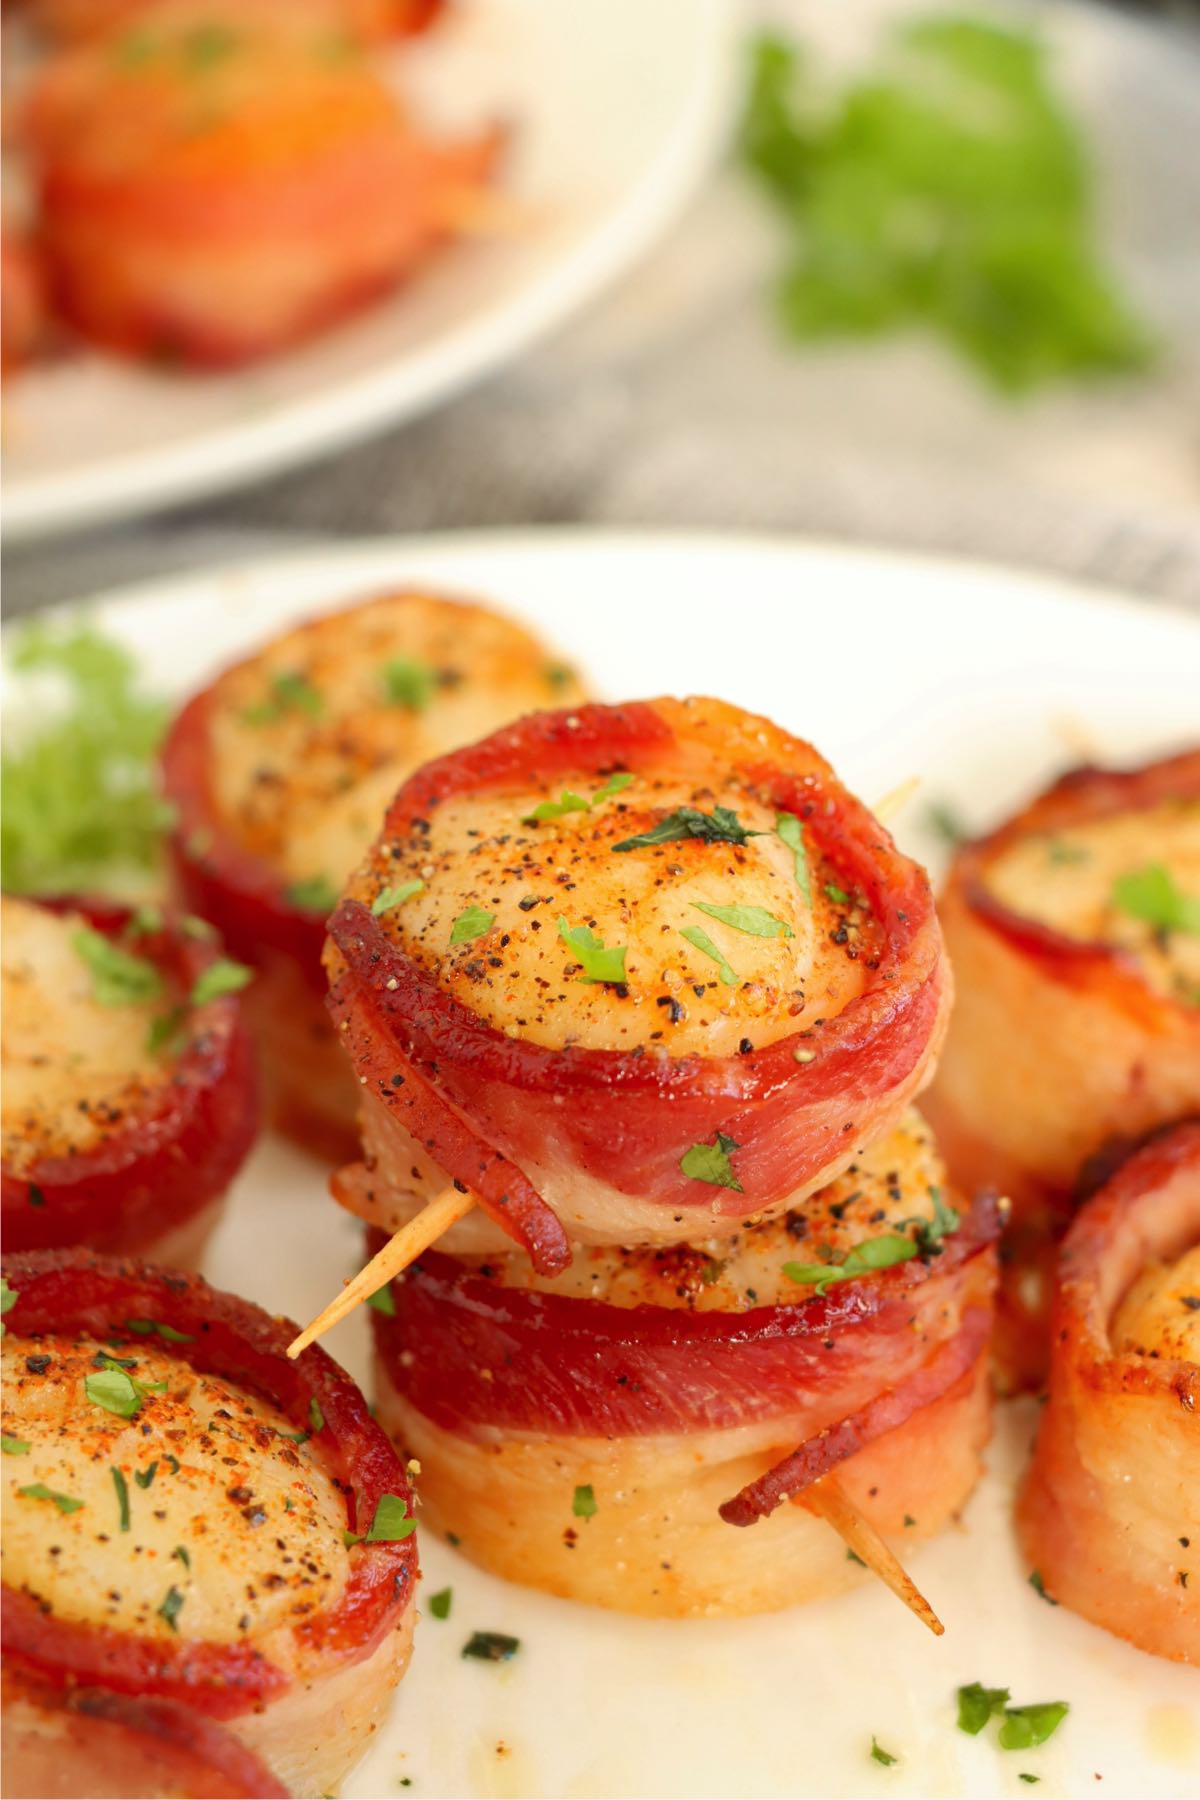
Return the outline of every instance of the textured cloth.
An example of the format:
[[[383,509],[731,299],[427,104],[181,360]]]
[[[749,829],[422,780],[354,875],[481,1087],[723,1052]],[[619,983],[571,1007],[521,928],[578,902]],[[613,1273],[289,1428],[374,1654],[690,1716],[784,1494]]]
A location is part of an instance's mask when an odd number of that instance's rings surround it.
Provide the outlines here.
[[[546,522],[760,528],[954,553],[1036,567],[1200,607],[1200,59],[1186,36],[1105,13],[1064,9],[1064,79],[1095,143],[1105,198],[1105,236],[1120,269],[1173,348],[1152,379],[1060,388],[1025,402],[1000,399],[938,345],[918,339],[798,349],[779,334],[768,299],[782,249],[774,223],[743,175],[726,168],[641,268],[548,343],[442,412],[300,471],[153,522],[14,551],[6,561],[6,600],[10,612],[175,567],[272,548],[296,534],[362,534]],[[825,0],[783,0],[750,10],[794,22],[832,58],[845,51]],[[874,16],[897,8],[875,0],[860,9]]]

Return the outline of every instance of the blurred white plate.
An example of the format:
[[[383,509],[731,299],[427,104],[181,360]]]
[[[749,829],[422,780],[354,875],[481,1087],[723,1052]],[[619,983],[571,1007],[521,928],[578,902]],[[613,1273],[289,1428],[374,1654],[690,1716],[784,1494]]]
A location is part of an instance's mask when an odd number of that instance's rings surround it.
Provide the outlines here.
[[[420,1551],[430,1590],[453,1587],[451,1618],[421,1620],[412,1669],[370,1753],[341,1789],[343,1796],[1016,1796],[1019,1774],[1037,1774],[1044,1799],[1192,1800],[1200,1790],[1200,1682],[1196,1672],[1150,1658],[1037,1597],[1025,1579],[1008,1520],[1036,1409],[1024,1403],[999,1408],[989,1471],[957,1529],[912,1554],[912,1571],[948,1626],[936,1641],[875,1585],[805,1609],[739,1622],[651,1622],[574,1606],[484,1576],[446,1545],[423,1538]],[[716,690],[813,739],[859,792],[874,798],[916,773],[924,787],[895,829],[911,850],[937,854],[921,825],[930,799],[946,800],[979,827],[1085,750],[1114,760],[1155,755],[1197,736],[1200,683],[1200,621],[1180,613],[996,569],[765,540],[613,536],[570,532],[389,542],[327,550],[159,584],[102,601],[99,620],[137,651],[151,680],[180,694],[286,621],[388,584],[414,580],[490,597],[543,630],[612,697]],[[268,1138],[240,1178],[205,1270],[215,1282],[306,1321],[359,1262],[359,1229],[327,1199],[319,1166]],[[1067,1699],[1072,1712],[1041,1750],[1009,1754],[955,1729],[954,1689],[972,1680],[1011,1687],[1017,1703]],[[462,1661],[461,1646],[477,1627],[518,1635],[521,1652],[505,1666]],[[365,1380],[367,1329],[361,1314],[333,1333],[331,1349]],[[900,1760],[887,1770],[868,1759],[872,1734]]]
[[[10,541],[153,509],[269,474],[422,412],[505,363],[614,280],[667,228],[709,165],[724,135],[740,68],[732,0],[460,0],[427,39],[398,53],[402,86],[447,126],[502,117],[514,127],[505,191],[529,211],[530,227],[509,237],[454,247],[400,292],[304,348],[236,373],[184,377],[80,351],[7,384],[2,524]]]

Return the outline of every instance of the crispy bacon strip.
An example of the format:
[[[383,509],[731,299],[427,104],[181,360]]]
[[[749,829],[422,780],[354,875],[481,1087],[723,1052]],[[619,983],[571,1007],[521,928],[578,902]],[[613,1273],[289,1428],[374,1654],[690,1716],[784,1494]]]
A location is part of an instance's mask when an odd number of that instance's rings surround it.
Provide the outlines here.
[[[1155,1138],[1130,1159],[1078,1215],[1063,1241],[1054,1303],[1049,1398],[1041,1416],[1034,1456],[1019,1500],[1018,1521],[1023,1552],[1052,1598],[1153,1654],[1200,1665],[1200,1367],[1178,1357],[1117,1348],[1110,1334],[1113,1316],[1132,1283],[1149,1263],[1169,1263],[1200,1242],[1200,1119]]]

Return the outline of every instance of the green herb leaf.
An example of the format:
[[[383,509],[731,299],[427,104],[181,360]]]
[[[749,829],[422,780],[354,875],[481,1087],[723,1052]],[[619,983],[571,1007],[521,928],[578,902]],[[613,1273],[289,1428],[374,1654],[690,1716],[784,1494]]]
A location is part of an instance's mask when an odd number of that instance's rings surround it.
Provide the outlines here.
[[[520,1648],[520,1639],[499,1633],[487,1631],[475,1631],[461,1651],[462,1657],[494,1662],[510,1660]]]
[[[159,1464],[157,1458],[150,1463],[145,1471],[134,1471],[134,1479],[138,1487],[143,1490],[148,1490],[154,1480]]]
[[[1152,864],[1119,877],[1114,884],[1111,897],[1113,906],[1127,915],[1163,932],[1177,931],[1200,936],[1200,898],[1183,893],[1164,864]]]
[[[19,1296],[18,1291],[11,1288],[6,1277],[0,1276],[0,1319],[11,1310]],[[0,1323],[0,1336],[6,1332],[7,1327]]]
[[[385,1316],[393,1318],[396,1314],[396,1303],[389,1281],[369,1296],[365,1304]]]
[[[602,939],[587,926],[569,927],[565,918],[560,917],[557,922],[559,935],[583,969],[579,980],[590,983],[621,984],[627,980],[625,965],[627,947],[606,947]]]
[[[779,36],[759,39],[741,138],[741,155],[775,206],[787,243],[777,301],[784,328],[797,338],[867,337],[914,327],[937,333],[1000,390],[1022,391],[1060,378],[1141,369],[1152,357],[1151,339],[1123,298],[1092,243],[1095,213],[1086,145],[1051,83],[1042,34],[986,19],[935,15],[901,22],[878,57],[832,99],[818,87],[795,49]]]
[[[969,835],[966,827],[954,808],[947,801],[933,801],[927,806],[926,817],[930,829],[947,847],[954,848],[966,841]]]
[[[381,668],[381,677],[385,698],[389,703],[417,713],[426,711],[438,685],[438,674],[430,667],[412,658],[399,657],[391,660]]]
[[[179,928],[184,936],[197,941],[206,942],[213,942],[218,936],[216,928],[208,921],[196,914],[184,914],[179,921]]]
[[[783,1265],[783,1273],[791,1280],[802,1285],[813,1285],[818,1296],[823,1297],[831,1285],[889,1268],[913,1258],[918,1254],[918,1245],[914,1238],[893,1234],[883,1234],[873,1239],[867,1240],[851,1249],[843,1259],[825,1264],[802,1265],[791,1261]]]
[[[591,808],[591,801],[566,788],[562,793],[558,801],[544,801],[534,808],[532,812],[522,817],[522,824],[533,824],[549,821],[573,812],[588,812]]]
[[[413,879],[397,885],[384,887],[376,897],[371,906],[373,916],[379,917],[424,891],[426,884],[422,879]]]
[[[752,837],[765,834],[742,827],[733,811],[717,805],[710,814],[685,806],[675,810],[649,831],[614,844],[611,848],[616,852],[625,852],[674,840],[697,839],[708,842],[727,842],[741,845]]]
[[[851,905],[851,895],[835,883],[827,882],[824,886],[824,891],[831,901],[839,905]]]
[[[241,991],[254,979],[254,969],[228,958],[219,957],[201,972],[194,985],[190,997],[190,1005],[198,1007],[216,998]]]
[[[1046,1590],[1041,1572],[1035,1568],[1029,1575],[1029,1584],[1034,1590],[1047,1604],[1054,1606],[1060,1604]]]
[[[572,1511],[574,1516],[582,1518],[589,1518],[595,1515],[598,1509],[592,1484],[577,1485],[574,1491]]]
[[[545,666],[543,673],[544,678],[552,690],[558,691],[572,682],[575,678],[574,670],[570,666],[563,663],[553,663]]]
[[[172,1558],[179,1561],[185,1569],[190,1571],[191,1567],[191,1560],[189,1551],[184,1545],[176,1545],[172,1552]]]
[[[633,782],[634,776],[631,772],[619,771],[613,773],[592,797],[590,804],[593,808],[623,791]]]
[[[319,1433],[325,1428],[325,1418],[321,1407],[316,1397],[310,1397],[309,1410],[310,1431],[313,1435]]]
[[[18,1493],[22,1497],[53,1503],[62,1514],[68,1515],[83,1508],[83,1501],[50,1489],[46,1484],[40,1482],[16,1489]]]
[[[178,1632],[178,1616],[184,1603],[185,1595],[172,1584],[168,1590],[163,1602],[157,1610],[157,1615],[163,1618],[173,1632]]]
[[[742,1186],[732,1168],[731,1156],[740,1146],[731,1138],[718,1131],[714,1144],[698,1143],[690,1147],[680,1160],[680,1169],[687,1177],[742,1193]]]
[[[467,908],[453,921],[450,938],[450,945],[474,941],[485,934],[494,923],[496,914],[474,905]]]
[[[1051,1737],[1070,1710],[1067,1702],[1053,1702],[1006,1708],[998,1736],[999,1745],[1005,1749],[1024,1749],[1041,1745]]]
[[[801,820],[795,814],[781,811],[776,818],[776,834],[793,853],[795,880],[807,905],[811,908],[812,904],[811,878]]]
[[[123,1321],[123,1328],[136,1335],[144,1337],[156,1335],[166,1342],[177,1343],[186,1343],[194,1341],[194,1335],[181,1332],[168,1325],[152,1319],[131,1318]]]
[[[145,936],[160,934],[164,927],[164,916],[160,907],[148,905],[140,905],[132,913],[125,929],[128,936]]]
[[[80,927],[71,934],[72,947],[91,972],[93,997],[99,1005],[114,1007],[147,1002],[160,996],[163,989],[162,976],[153,964],[122,949],[98,931],[90,927]]]
[[[133,662],[123,648],[85,627],[66,632],[36,624],[18,637],[11,659],[15,671],[51,674],[67,684],[66,705],[49,709],[50,722],[35,732],[13,731],[0,762],[0,854],[6,890],[24,893],[96,891],[156,862],[171,812],[158,791],[155,754],[166,719],[166,707],[138,693]]]
[[[945,1237],[958,1231],[961,1222],[959,1212],[943,1201],[940,1187],[931,1187],[929,1191],[933,1206],[933,1215],[931,1219],[913,1217],[901,1221],[902,1227],[913,1226],[918,1255],[927,1260],[942,1253]]]
[[[452,1589],[448,1587],[430,1596],[429,1603],[429,1610],[433,1617],[444,1621],[450,1616],[452,1605]]]
[[[958,1714],[957,1721],[959,1729],[971,1735],[978,1735],[993,1715],[1003,1711],[1010,1698],[1010,1690],[1006,1688],[987,1688],[977,1682],[960,1687],[957,1691]]]
[[[718,947],[704,930],[697,926],[680,928],[680,935],[688,942],[717,964],[719,980],[726,986],[736,986],[739,978]]]
[[[339,892],[325,875],[317,875],[294,883],[285,888],[284,896],[288,903],[302,910],[327,915],[338,902]]]
[[[178,1054],[186,1039],[187,1008],[177,1005],[166,1013],[152,1020],[146,1035],[146,1049],[148,1054],[156,1055],[161,1052],[171,1056]]]
[[[692,902],[695,909],[744,934],[766,939],[783,938],[788,939],[794,936],[792,928],[784,921],[762,908],[742,905],[721,906],[699,902]]]
[[[348,1531],[343,1534],[348,1547],[357,1542],[395,1542],[405,1540],[416,1528],[416,1520],[408,1515],[406,1500],[391,1494],[384,1494],[379,1499],[372,1522],[365,1535],[357,1535]]]
[[[876,1738],[872,1735],[870,1754],[872,1760],[881,1765],[887,1767],[896,1764],[898,1758],[878,1744]]]
[[[94,1404],[123,1419],[130,1419],[136,1416],[149,1394],[167,1391],[167,1382],[143,1383],[132,1378],[124,1368],[112,1365],[111,1359],[106,1359],[106,1365],[99,1373],[87,1376],[84,1382],[86,1397]]]
[[[30,1451],[32,1443],[4,1433],[0,1438],[0,1451],[6,1455],[25,1455]]]
[[[300,715],[315,719],[324,712],[324,702],[320,693],[304,675],[296,672],[284,672],[274,677],[270,684],[270,695],[268,699],[245,710],[242,716],[245,722],[252,725],[264,725],[276,722],[288,715]]]
[[[119,1511],[119,1530],[127,1533],[130,1529],[130,1512],[128,1486],[123,1472],[117,1466],[109,1466],[117,1498]]]
[[[1036,1784],[1040,1782],[1041,1778],[1036,1774],[1025,1772],[1020,1772],[1018,1778],[1022,1782],[1028,1784]]]

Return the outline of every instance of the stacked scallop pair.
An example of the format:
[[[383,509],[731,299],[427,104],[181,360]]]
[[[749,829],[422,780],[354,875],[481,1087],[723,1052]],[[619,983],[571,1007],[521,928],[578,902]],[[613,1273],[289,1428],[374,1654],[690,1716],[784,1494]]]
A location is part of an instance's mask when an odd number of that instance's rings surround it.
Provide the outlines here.
[[[323,917],[400,779],[428,755],[575,688],[573,676],[526,633],[488,611],[417,595],[392,595],[290,632],[220,679],[178,718],[166,748],[166,787],[178,805],[181,890],[174,905],[126,907],[86,900],[4,900],[3,1180],[4,1266],[4,1790],[11,1794],[271,1794],[328,1792],[363,1751],[406,1667],[414,1618],[417,1568],[412,1491],[403,1464],[352,1382],[317,1347],[289,1361],[293,1327],[182,1272],[198,1263],[258,1128],[258,1063],[274,1121],[346,1150],[354,1096],[321,1002]]]

